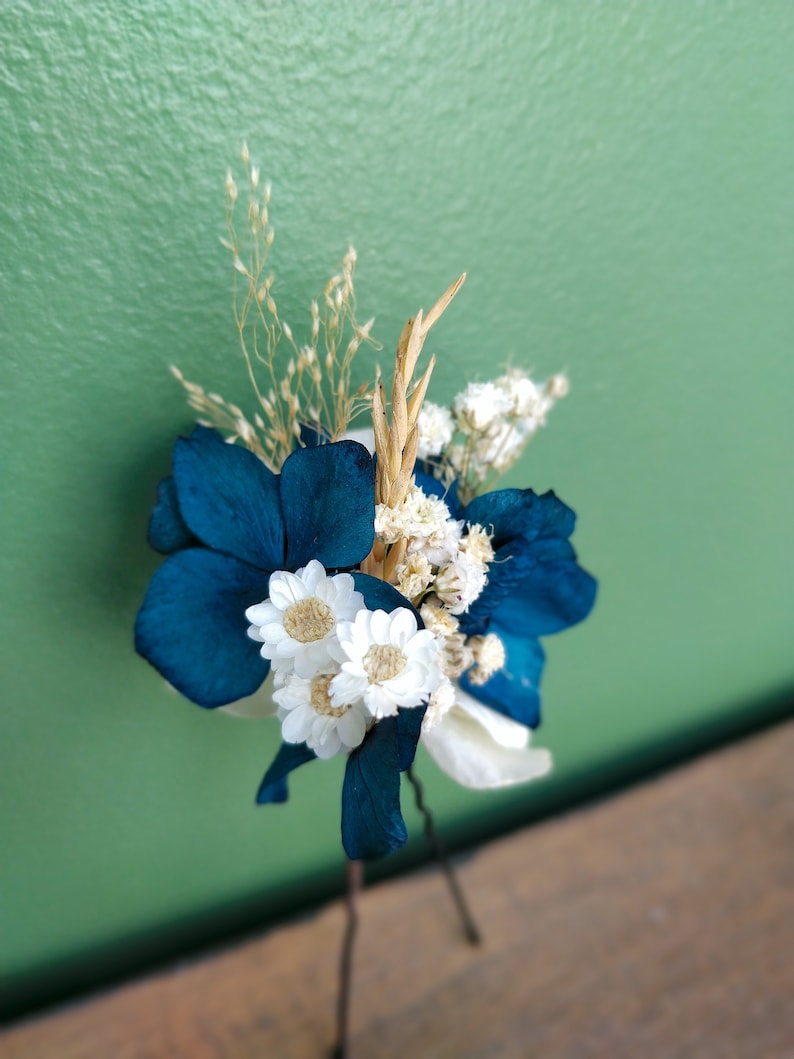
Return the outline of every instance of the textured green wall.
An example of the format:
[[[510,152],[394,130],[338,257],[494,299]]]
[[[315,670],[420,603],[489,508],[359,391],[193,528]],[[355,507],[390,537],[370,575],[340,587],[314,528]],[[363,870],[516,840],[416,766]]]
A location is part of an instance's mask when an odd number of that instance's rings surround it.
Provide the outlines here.
[[[486,378],[508,356],[545,374],[567,368],[574,386],[510,483],[554,488],[580,512],[579,555],[602,583],[591,621],[549,644],[542,740],[556,755],[557,771],[548,783],[498,796],[461,792],[422,760],[432,799],[456,836],[486,815],[518,818],[577,786],[593,786],[676,751],[682,733],[714,733],[728,718],[763,719],[759,701],[790,685],[792,604],[790,434],[793,389],[794,4],[769,2],[461,3],[84,3],[6,3],[0,11],[0,145],[3,392],[2,549],[2,885],[0,962],[12,1008],[273,909],[339,879],[338,763],[301,772],[288,807],[256,810],[251,799],[277,740],[275,728],[205,713],[176,697],[131,649],[132,620],[156,561],[143,540],[155,483],[168,468],[173,437],[191,421],[168,364],[245,405],[249,396],[230,321],[227,258],[221,247],[224,173],[245,137],[272,186],[280,305],[299,331],[307,306],[351,240],[359,251],[359,305],[390,350],[404,318],[466,269],[470,280],[431,342],[440,359],[432,396],[449,400],[464,376]]]

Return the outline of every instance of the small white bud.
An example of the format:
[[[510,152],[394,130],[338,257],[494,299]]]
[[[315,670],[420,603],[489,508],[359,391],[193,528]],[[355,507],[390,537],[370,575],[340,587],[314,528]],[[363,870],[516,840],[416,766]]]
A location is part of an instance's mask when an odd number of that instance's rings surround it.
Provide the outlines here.
[[[260,173],[259,167],[252,167],[251,172],[251,185],[252,189],[256,189],[258,185]]]
[[[565,375],[561,374],[557,374],[550,377],[545,386],[546,392],[551,399],[558,400],[568,395],[570,387],[569,381]]]
[[[243,141],[241,152],[241,158],[244,164],[248,164],[250,158],[248,146],[246,141]]]

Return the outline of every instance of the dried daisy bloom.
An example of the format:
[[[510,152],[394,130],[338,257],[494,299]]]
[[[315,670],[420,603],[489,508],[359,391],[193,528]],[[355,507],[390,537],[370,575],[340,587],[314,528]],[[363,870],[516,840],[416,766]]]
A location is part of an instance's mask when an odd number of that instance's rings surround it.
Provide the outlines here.
[[[353,750],[361,744],[365,736],[370,719],[361,700],[351,704],[333,705],[329,691],[335,671],[318,674],[309,679],[292,674],[285,678],[283,686],[272,694],[278,706],[278,717],[282,724],[282,739],[288,743],[305,743],[319,758],[324,759]]]
[[[438,643],[428,630],[419,630],[413,613],[404,607],[390,612],[360,610],[353,622],[343,624],[339,631],[339,643],[344,660],[340,673],[331,681],[330,690],[333,703],[348,703],[362,698],[371,716],[377,719],[396,715],[398,708],[411,708],[425,703],[441,681],[441,672],[438,666]]]
[[[274,669],[309,679],[338,657],[337,629],[339,622],[349,620],[365,606],[362,595],[354,589],[354,577],[345,573],[328,576],[319,560],[311,560],[305,567],[294,572],[276,571],[270,577],[268,599],[248,608],[245,613],[250,625],[249,636],[261,643],[261,657],[270,660]]]

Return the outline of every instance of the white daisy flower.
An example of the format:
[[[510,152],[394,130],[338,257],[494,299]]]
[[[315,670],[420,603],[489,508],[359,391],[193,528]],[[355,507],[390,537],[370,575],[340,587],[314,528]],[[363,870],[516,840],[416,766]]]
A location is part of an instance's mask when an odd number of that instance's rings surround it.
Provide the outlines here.
[[[346,573],[328,576],[320,561],[312,560],[306,566],[295,573],[280,571],[272,573],[269,584],[269,597],[264,601],[247,609],[246,616],[251,625],[248,635],[262,644],[261,653],[264,658],[271,660],[274,670],[290,673],[309,679],[338,659],[337,625],[341,621],[350,621],[364,606],[363,596],[356,591],[353,577]]]
[[[278,706],[278,716],[282,724],[282,739],[289,743],[305,743],[319,758],[327,759],[341,752],[349,752],[361,744],[366,733],[369,716],[362,702],[337,705],[331,701],[329,689],[335,673],[330,672],[315,675],[311,680],[292,674],[286,677],[283,686],[272,694]]]
[[[435,580],[434,589],[440,600],[456,615],[465,613],[469,606],[481,593],[487,582],[487,568],[482,564],[472,561],[465,552],[459,552],[457,557],[441,569]]]
[[[442,676],[438,664],[438,645],[430,630],[418,630],[416,619],[410,609],[399,607],[390,612],[361,610],[352,621],[339,627],[339,646],[346,660],[342,663],[341,672],[333,678],[329,689],[334,705],[357,701],[360,697],[373,717],[382,718],[396,714],[398,707],[415,707],[426,701],[441,681]]]

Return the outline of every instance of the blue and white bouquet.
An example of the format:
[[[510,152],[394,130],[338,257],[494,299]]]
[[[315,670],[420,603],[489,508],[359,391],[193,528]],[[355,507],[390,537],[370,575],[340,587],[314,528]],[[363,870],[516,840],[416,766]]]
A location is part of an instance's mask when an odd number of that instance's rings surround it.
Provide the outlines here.
[[[468,788],[493,788],[539,778],[551,768],[549,752],[530,746],[530,733],[540,722],[541,639],[584,619],[594,603],[597,582],[578,565],[571,541],[575,513],[551,492],[491,488],[525,448],[569,385],[559,374],[540,385],[516,367],[489,382],[471,382],[447,408],[425,400],[435,360],[418,369],[426,338],[463,283],[463,276],[430,309],[409,319],[399,338],[389,391],[376,368],[370,384],[352,388],[352,365],[360,346],[373,345],[372,322],[358,324],[354,291],[355,253],[351,250],[312,308],[302,343],[279,313],[267,264],[274,233],[268,217],[269,187],[259,190],[259,174],[244,151],[249,203],[241,232],[236,225],[237,184],[227,177],[227,247],[233,259],[235,322],[258,407],[253,417],[175,372],[200,418],[192,433],[175,441],[172,475],[161,481],[149,527],[149,543],[167,557],[153,577],[136,622],[135,646],[179,692],[202,707],[274,719],[281,727],[282,744],[258,788],[259,804],[287,800],[287,775],[301,764],[342,754],[347,760],[342,793],[341,831],[344,848],[351,861],[393,853],[407,840],[400,805],[401,773],[411,767],[420,740],[441,769]],[[372,426],[354,432],[354,418],[369,412]]]

